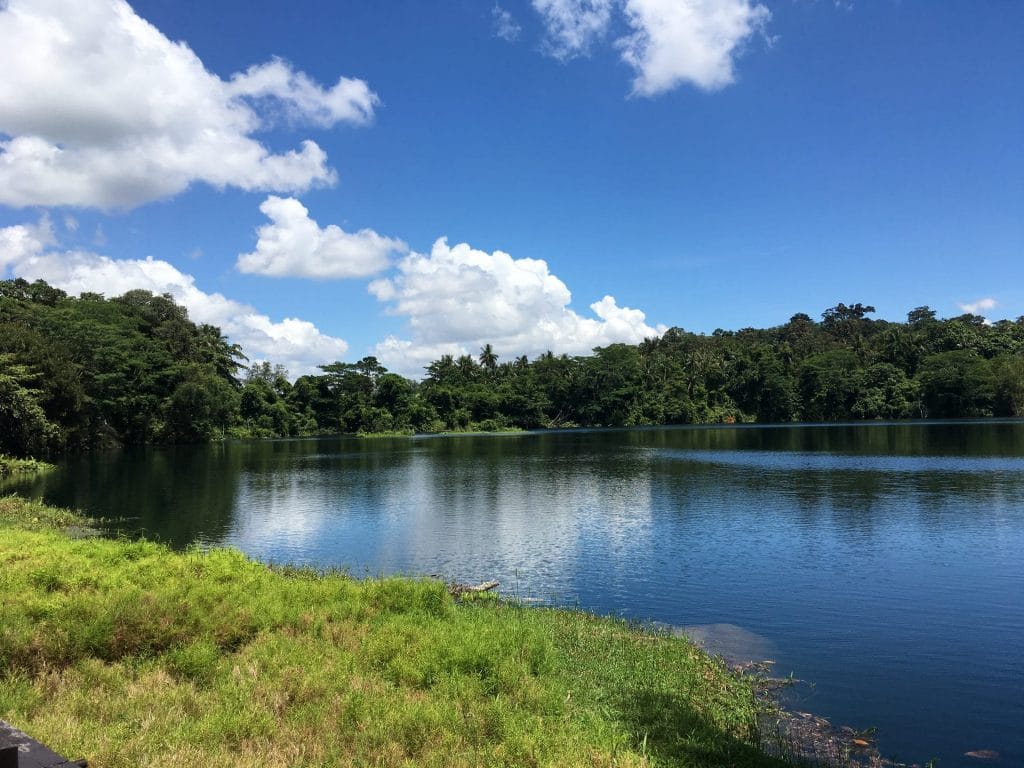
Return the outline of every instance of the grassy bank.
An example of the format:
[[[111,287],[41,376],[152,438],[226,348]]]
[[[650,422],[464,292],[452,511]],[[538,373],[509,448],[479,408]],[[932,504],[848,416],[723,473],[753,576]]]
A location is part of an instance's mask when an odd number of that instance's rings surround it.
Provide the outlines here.
[[[524,433],[526,430],[516,427],[502,427],[491,429],[485,429],[477,428],[475,424],[464,429],[448,430],[437,432],[417,433],[413,430],[386,431],[380,432],[368,432],[362,431],[355,434],[359,438],[378,438],[411,437],[421,435],[451,436],[455,435],[462,436],[485,435],[516,434]]]
[[[53,469],[53,465],[35,459],[27,458],[16,458],[0,454],[0,478],[7,477],[13,475],[20,475],[35,474]]]
[[[780,766],[753,747],[755,704],[749,684],[681,639],[642,634],[621,623],[574,612],[525,608],[490,600],[456,604],[439,581],[403,579],[354,580],[345,576],[269,568],[230,550],[176,553],[154,543],[70,538],[58,529],[87,523],[71,513],[11,497],[0,499],[0,716],[68,756],[85,756],[94,768],[149,765],[230,766],[482,765],[677,766]]]
[[[397,438],[412,437],[416,434],[414,430],[411,429],[407,430],[382,431],[376,432],[361,431],[356,433],[356,437],[368,439],[389,438]]]

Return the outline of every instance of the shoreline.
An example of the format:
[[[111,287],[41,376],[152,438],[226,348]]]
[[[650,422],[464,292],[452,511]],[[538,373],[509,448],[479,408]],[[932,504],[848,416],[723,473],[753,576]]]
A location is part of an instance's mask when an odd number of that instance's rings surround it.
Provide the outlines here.
[[[754,698],[762,704],[755,713],[757,743],[765,756],[831,768],[920,768],[920,764],[895,761],[881,756],[872,730],[859,731],[847,725],[835,726],[823,717],[797,709],[785,698],[790,686],[803,681],[771,676],[772,661],[712,648],[720,644],[692,631],[733,625],[707,625],[703,627],[672,627],[657,623],[634,622],[548,605],[534,607],[529,599],[506,598],[490,590],[498,584],[491,581],[474,588],[447,582],[436,575],[364,578],[353,578],[343,571],[322,571],[263,563],[230,549],[214,549],[212,553],[225,552],[241,558],[249,564],[288,578],[338,578],[347,582],[435,583],[442,586],[456,604],[496,605],[533,611],[549,611],[622,625],[640,640],[673,639],[685,638],[685,642],[750,685]],[[92,524],[97,523],[74,512],[9,496],[0,498],[0,530],[13,526],[32,531],[56,531],[70,541],[92,538],[107,541]],[[142,541],[134,544],[156,547],[169,557],[185,556],[163,545]],[[30,515],[10,517],[11,501],[31,511]],[[0,699],[2,703],[2,679],[0,675]],[[4,553],[0,546],[0,563]]]
[[[455,600],[442,581],[404,578],[358,580],[299,568],[271,568],[230,549],[178,553],[153,542],[68,537],[62,529],[89,526],[78,514],[13,497],[0,498],[0,559],[10,600],[0,602],[5,631],[0,644],[0,716],[61,753],[84,754],[96,768],[153,762],[195,764],[199,748],[205,765],[234,765],[239,754],[265,765],[379,764],[404,765],[550,764],[628,766],[714,764],[775,768],[789,764],[757,746],[757,719],[762,709],[749,676],[741,675],[684,639],[647,634],[623,621],[562,609],[525,607],[494,599]]]
[[[55,465],[39,460],[32,458],[19,458],[0,454],[0,479],[5,479],[20,476],[26,476],[47,472],[55,468]]]
[[[920,768],[921,763],[899,761],[884,757],[880,754],[873,729],[858,730],[848,725],[835,725],[819,715],[801,710],[785,699],[790,686],[804,681],[770,676],[772,661],[761,658],[749,658],[706,648],[708,644],[686,632],[692,627],[678,627],[625,620],[572,610],[552,605],[533,606],[529,608],[582,614],[595,619],[627,624],[631,632],[661,636],[667,632],[677,638],[683,636],[704,654],[721,662],[723,666],[751,682],[755,697],[768,707],[757,715],[758,743],[766,755],[833,768]],[[502,597],[495,593],[460,595],[477,589],[450,590],[452,586],[436,574],[367,578],[352,577],[344,570],[320,571],[313,569],[282,566],[251,559],[236,550],[224,549],[255,565],[289,577],[299,574],[361,582],[412,582],[435,581],[451,592],[456,601],[492,601],[520,608],[532,603],[528,597],[520,600]],[[69,539],[95,538],[105,540],[101,531],[91,526],[92,521],[73,511],[51,507],[40,502],[25,501],[25,506],[45,510],[46,514],[33,516],[29,530],[58,530]],[[3,503],[19,497],[0,497],[0,532],[11,522],[4,517]],[[171,556],[180,554],[163,545],[155,544]],[[153,542],[141,541],[136,544],[148,545]],[[0,565],[3,552],[0,546]]]
[[[922,768],[921,764],[897,761],[882,757],[874,728],[859,730],[849,725],[835,725],[822,716],[800,709],[790,694],[797,686],[809,684],[792,676],[778,677],[772,674],[776,662],[767,656],[774,655],[770,640],[752,633],[740,626],[729,624],[713,624],[677,627],[654,622],[654,630],[686,637],[705,652],[718,657],[735,672],[749,676],[755,681],[755,693],[767,706],[759,718],[760,744],[766,752],[816,766],[831,768]]]

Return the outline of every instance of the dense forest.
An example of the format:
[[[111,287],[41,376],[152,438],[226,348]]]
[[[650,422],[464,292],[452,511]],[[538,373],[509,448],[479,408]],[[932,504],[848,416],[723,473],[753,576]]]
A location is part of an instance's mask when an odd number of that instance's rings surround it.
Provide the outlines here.
[[[389,372],[374,358],[323,364],[320,374],[299,376],[293,383],[285,369],[265,362],[246,368],[243,353],[213,325],[195,325],[171,298],[139,290],[111,299],[87,293],[75,298],[42,282],[0,281],[0,453],[35,456],[102,446],[205,441],[225,437],[266,437],[345,433],[418,432],[654,424],[819,421],[1024,415],[1024,317],[990,324],[976,314],[940,319],[927,306],[911,310],[905,323],[871,319],[872,306],[839,304],[824,311],[819,322],[800,312],[778,327],[697,334],[676,328],[636,345],[613,344],[583,356],[545,354],[502,361],[488,344],[476,356],[443,357],[429,365],[419,383]]]

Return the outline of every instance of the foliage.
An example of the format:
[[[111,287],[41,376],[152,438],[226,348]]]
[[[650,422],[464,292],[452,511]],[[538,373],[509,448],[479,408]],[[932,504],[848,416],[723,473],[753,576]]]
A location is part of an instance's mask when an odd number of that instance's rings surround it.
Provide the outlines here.
[[[30,386],[34,377],[26,366],[15,364],[13,355],[0,354],[0,451],[18,455],[43,454],[61,442],[60,428],[51,422],[38,400],[40,392]]]
[[[23,499],[17,496],[1,496],[0,501],[0,530],[6,531],[10,529],[33,531],[45,530],[49,531],[65,529],[71,527],[85,528],[94,521],[73,511],[48,505],[38,501]]]
[[[148,765],[265,766],[364,765],[783,766],[755,748],[757,704],[750,683],[681,638],[646,634],[621,622],[568,611],[529,608],[495,601],[454,602],[440,581],[390,578],[356,581],[342,575],[299,569],[273,570],[231,550],[174,552],[154,543],[68,538],[45,525],[75,525],[74,514],[11,497],[0,501],[0,617],[0,715],[64,754],[82,755],[96,768]]]
[[[972,349],[961,349],[932,355],[923,361],[919,375],[924,403],[929,413],[941,417],[974,416],[991,415],[994,397],[994,382],[991,364]]]
[[[241,354],[214,326],[195,326],[170,298],[135,290],[111,301],[90,293],[74,299],[41,282],[0,281],[0,450],[17,455],[43,455],[62,448],[153,442],[197,442],[224,437],[282,437],[345,433],[371,435],[653,424],[819,421],[1024,415],[1024,318],[988,323],[973,314],[939,320],[928,306],[909,311],[906,324],[870,319],[875,308],[858,302],[825,309],[820,323],[801,312],[779,327],[696,334],[675,327],[638,345],[612,344],[585,356],[545,354],[503,361],[489,343],[474,357],[445,355],[427,366],[420,383],[390,372],[372,355],[354,363],[335,361],[320,366],[320,373],[291,379],[285,368],[260,361],[238,378]]]
[[[0,454],[0,478],[7,477],[13,475],[31,475],[49,471],[54,468],[54,465],[38,460],[32,459],[16,458]]]
[[[235,379],[242,353],[213,326],[193,324],[172,298],[137,290],[109,300],[95,293],[73,298],[39,280],[32,284],[20,279],[0,282],[0,450],[19,455],[44,455],[57,450],[160,442],[198,442],[221,436],[236,417],[239,382]]]

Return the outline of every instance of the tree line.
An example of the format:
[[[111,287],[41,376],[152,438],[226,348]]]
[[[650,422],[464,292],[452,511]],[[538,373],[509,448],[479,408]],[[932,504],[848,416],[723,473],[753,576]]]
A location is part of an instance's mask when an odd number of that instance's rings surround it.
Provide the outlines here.
[[[675,328],[637,344],[611,344],[585,356],[545,354],[501,361],[489,343],[475,356],[443,356],[426,367],[423,380],[417,382],[388,371],[375,357],[323,364],[318,374],[291,379],[285,369],[267,362],[249,366],[241,351],[214,326],[194,324],[172,298],[138,290],[110,299],[90,292],[75,298],[41,281],[0,280],[0,453],[35,455],[105,446],[208,441],[225,437],[277,437],[347,433],[425,432],[662,424],[817,421],[1024,416],[1024,317],[990,323],[972,313],[941,319],[928,306],[910,310],[905,323],[872,319],[873,306],[839,304],[824,311],[818,321],[800,312],[778,327],[698,334]]]

